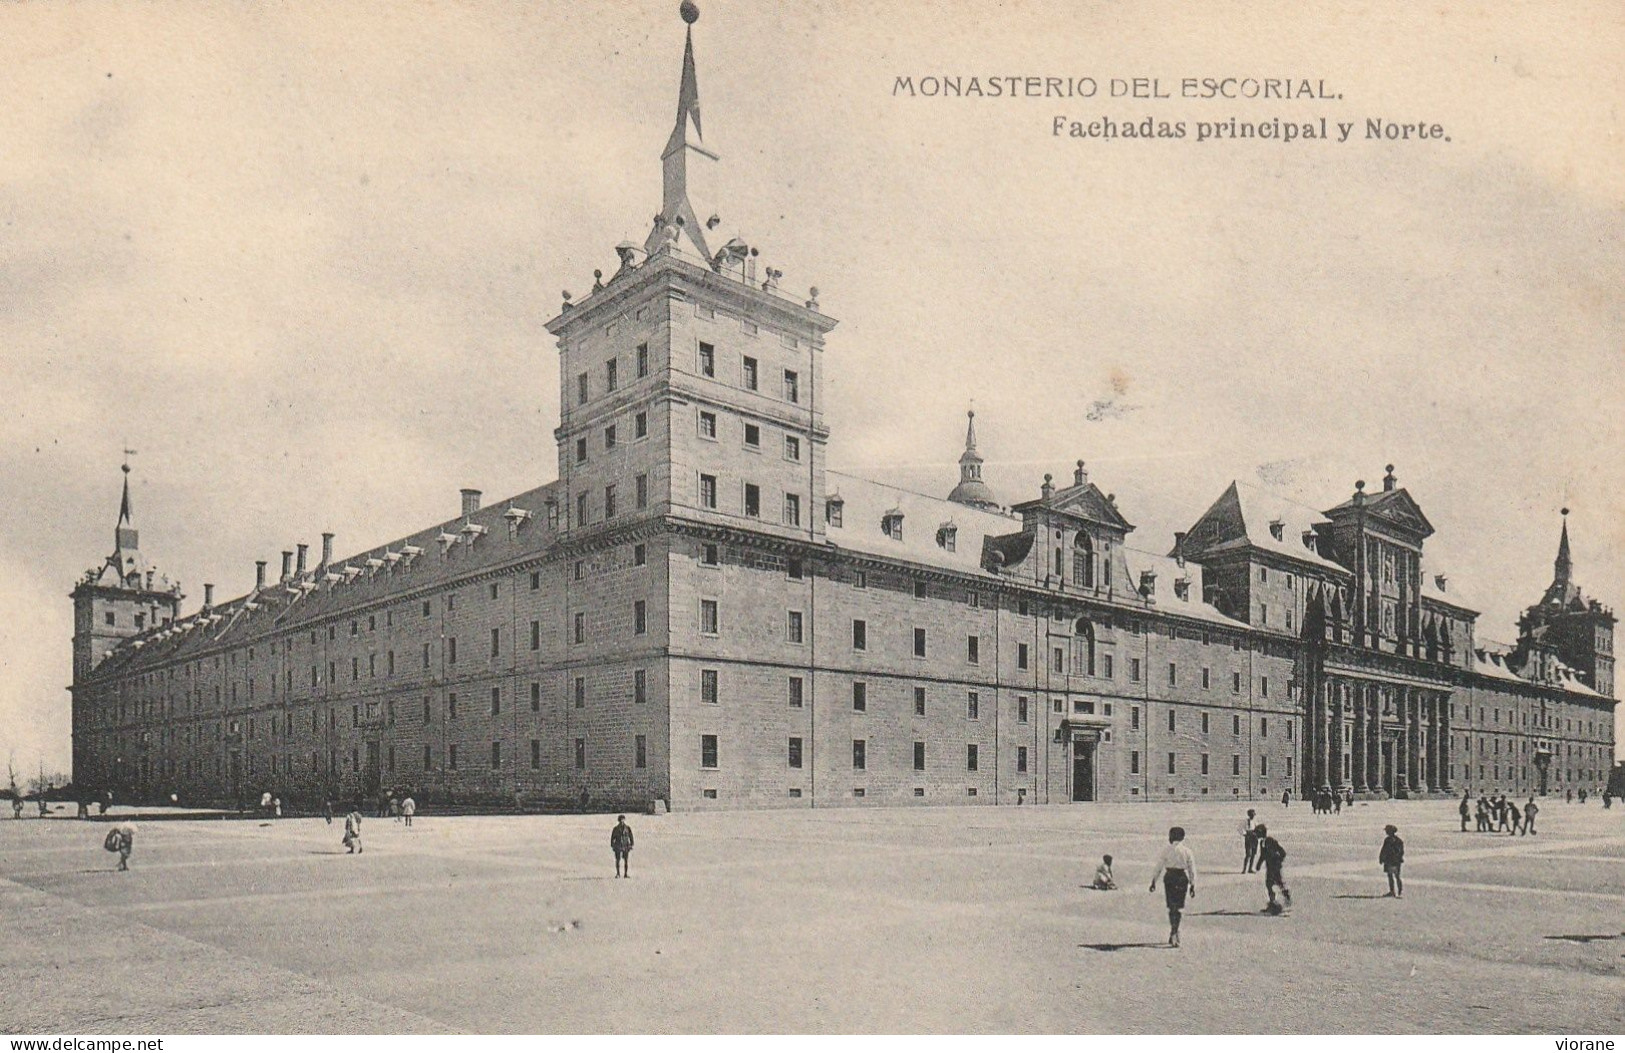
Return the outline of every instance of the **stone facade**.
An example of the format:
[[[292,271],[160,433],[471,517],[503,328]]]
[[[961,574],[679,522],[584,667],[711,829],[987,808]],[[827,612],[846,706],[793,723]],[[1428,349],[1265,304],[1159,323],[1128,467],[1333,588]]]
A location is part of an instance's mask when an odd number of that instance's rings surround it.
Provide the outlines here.
[[[141,558],[127,494],[113,556],[75,589],[74,759],[80,785],[187,802],[351,797],[397,786],[440,801],[699,808],[1279,797],[1324,785],[1370,795],[1539,792],[1602,784],[1613,758],[1612,615],[1571,585],[1565,527],[1556,581],[1510,648],[1475,641],[1477,614],[1423,565],[1430,523],[1390,470],[1382,488],[1313,515],[1234,483],[1168,547],[1139,545],[1132,523],[1078,462],[1072,481],[1005,510],[985,483],[972,430],[951,499],[938,499],[827,470],[823,350],[835,323],[811,297],[789,298],[743,242],[712,246],[689,177],[715,160],[700,140],[691,41],[674,132],[664,155],[663,207],[644,245],[622,244],[620,269],[548,323],[561,355],[557,481],[491,505],[465,490],[460,515],[371,551],[307,564],[304,545],[248,595],[180,615],[180,588],[154,579]]]

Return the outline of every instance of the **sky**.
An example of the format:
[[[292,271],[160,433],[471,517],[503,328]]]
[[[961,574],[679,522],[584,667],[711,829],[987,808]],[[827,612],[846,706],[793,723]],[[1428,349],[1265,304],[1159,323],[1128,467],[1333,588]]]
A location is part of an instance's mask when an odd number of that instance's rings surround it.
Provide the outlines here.
[[[1016,2],[757,4],[702,0],[695,44],[706,145],[719,153],[710,209],[840,322],[826,350],[830,466],[942,496],[954,485],[967,405],[974,403],[987,481],[1007,504],[1034,497],[1046,471],[1064,480],[1079,457],[1137,528],[1132,543],[1163,550],[1235,479],[1268,485],[1317,510],[1334,506],[1390,463],[1436,527],[1424,560],[1481,613],[1479,636],[1505,641],[1548,582],[1565,505],[1579,581],[1607,604],[1625,599],[1621,350],[1625,343],[1625,13],[1608,3],[1440,5]],[[68,768],[71,587],[111,551],[125,446],[143,551],[198,604],[206,581],[225,599],[252,587],[254,562],[333,530],[341,557],[455,515],[461,486],[498,500],[556,477],[557,356],[542,323],[615,263],[614,244],[643,238],[660,201],[659,154],[673,121],[683,38],[676,2],[199,3],[23,4],[0,13],[11,56],[0,72],[0,330],[0,751],[24,770]],[[893,95],[897,76],[1094,77],[1094,98],[930,98]],[[1194,141],[1196,121],[1355,121],[1349,142]],[[1182,77],[1311,79],[1337,98],[1279,100],[1178,98]],[[1186,140],[1077,139],[1051,134],[1055,120],[1186,121]],[[1441,125],[1449,140],[1366,141],[1365,119]],[[1155,78],[1172,99],[1112,98],[1112,79]]]

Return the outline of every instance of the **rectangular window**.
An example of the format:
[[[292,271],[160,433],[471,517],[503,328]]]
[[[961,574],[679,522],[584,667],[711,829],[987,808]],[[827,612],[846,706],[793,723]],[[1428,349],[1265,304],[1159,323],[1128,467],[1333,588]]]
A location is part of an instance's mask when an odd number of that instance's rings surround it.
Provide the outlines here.
[[[701,702],[709,704],[719,704],[719,691],[718,672],[714,670],[701,670]]]
[[[1201,730],[1204,735],[1209,734],[1210,715],[1205,711],[1201,713]]]
[[[801,505],[799,495],[786,493],[784,500],[784,510],[783,519],[784,525],[798,527],[801,523]]]
[[[1259,759],[1260,761],[1260,777],[1268,777],[1268,759],[1267,755],[1261,755]]]
[[[790,708],[802,708],[804,696],[804,686],[803,677],[793,676],[788,678],[787,692],[788,704]]]
[[[530,649],[537,652],[540,648],[540,623],[537,619],[530,622]]]
[[[634,635],[644,635],[647,629],[646,610],[646,601],[637,599],[634,603]]]
[[[648,416],[646,411],[640,411],[635,415],[634,422],[634,439],[638,440],[646,438],[648,434]]]
[[[577,495],[576,502],[576,518],[578,526],[585,526],[588,520],[588,495],[584,492]]]
[[[1263,698],[1269,698],[1269,681],[1267,676],[1260,678],[1260,696]]]
[[[646,736],[640,734],[635,736],[635,768],[639,769],[643,769],[647,767],[647,747]]]
[[[977,744],[967,744],[966,751],[966,770],[972,772],[977,771],[979,767],[978,748]]]
[[[922,741],[915,741],[913,744],[913,770],[922,772],[926,770],[926,744]]]
[[[1017,668],[1023,670],[1027,669],[1029,664],[1029,656],[1028,645],[1025,643],[1019,643],[1017,653]]]
[[[1140,774],[1140,756],[1139,751],[1131,751],[1130,758],[1130,770],[1131,774]]]
[[[1260,717],[1260,727],[1259,738],[1268,738],[1268,717]]]
[[[1171,775],[1176,774],[1176,754],[1170,751],[1167,755],[1167,773]]]
[[[1114,677],[1114,657],[1111,653],[1102,654],[1102,674],[1104,678],[1111,679]]]
[[[645,669],[636,669],[634,673],[634,704],[643,704],[647,702],[647,675]]]
[[[606,383],[606,390],[610,392],[617,390],[618,384],[618,364],[616,360],[612,359],[605,363]]]
[[[742,386],[747,390],[754,391],[758,389],[758,364],[756,358],[745,356],[742,363]]]
[[[743,514],[748,517],[760,518],[760,489],[756,484],[746,483],[744,487]]]
[[[861,739],[853,739],[852,744],[852,763],[854,770],[866,770],[866,741]]]
[[[784,456],[786,460],[799,463],[801,460],[801,445],[800,440],[797,436],[786,435],[784,442]]]
[[[1138,683],[1141,679],[1141,659],[1132,657],[1129,660],[1129,681]]]
[[[500,628],[491,628],[491,657],[497,657],[500,655]]]
[[[577,386],[578,404],[586,404],[589,398],[589,379],[587,373],[580,373],[577,379]]]
[[[582,645],[585,641],[585,617],[583,612],[578,612],[574,614],[573,625],[573,643]]]
[[[972,664],[979,664],[979,636],[972,635],[967,638],[967,661]]]
[[[496,716],[500,715],[501,709],[501,688],[495,686],[491,688],[491,715]]]
[[[913,630],[913,652],[915,657],[923,658],[927,656],[926,643],[926,629],[921,627],[915,627]]]
[[[649,371],[648,356],[648,344],[639,344],[636,350],[636,375],[640,378],[648,376]]]
[[[701,600],[700,632],[705,635],[717,635],[719,631],[719,619],[718,600]]]
[[[1241,690],[1241,673],[1238,671],[1232,673],[1232,690],[1234,694],[1239,694]]]
[[[1028,748],[1024,746],[1017,746],[1016,769],[1017,773],[1026,773],[1028,769]]]
[[[803,742],[800,737],[788,737],[787,760],[788,767],[792,769],[801,769],[803,764],[802,749]]]
[[[866,651],[867,645],[866,622],[862,620],[852,620],[852,646],[855,651]]]
[[[744,425],[744,445],[749,448],[760,449],[760,428],[757,424],[746,422]]]
[[[967,702],[967,717],[971,720],[979,720],[979,694],[973,691],[968,693]]]
[[[501,766],[501,745],[500,741],[493,741],[491,744],[490,763],[491,770],[498,770]]]
[[[541,686],[539,682],[532,682],[530,685],[530,707],[532,712],[539,712],[541,699]]]
[[[1172,732],[1176,730],[1176,711],[1170,710],[1167,715],[1168,730]]]
[[[640,474],[635,477],[635,507],[640,510],[648,508],[648,475]]]
[[[717,545],[713,543],[707,543],[702,546],[701,555],[701,564],[707,566],[715,566],[719,565],[719,549]]]
[[[718,737],[713,734],[701,735],[701,768],[716,769],[718,765]]]
[[[573,696],[574,708],[581,709],[585,708],[586,696],[585,677],[575,677],[573,681]]]
[[[541,743],[539,739],[530,739],[530,765],[533,770],[539,770],[541,766]]]
[[[717,417],[714,412],[701,410],[698,414],[698,432],[700,437],[713,440],[717,438]]]
[[[458,766],[458,752],[456,743],[448,746],[447,761],[447,765],[450,770],[457,770]]]
[[[852,686],[852,709],[856,712],[866,712],[866,683],[862,682],[854,682]]]
[[[799,403],[799,382],[797,372],[789,370],[784,370],[784,396],[787,402]]]
[[[606,520],[614,517],[617,511],[616,500],[616,486],[612,484],[605,487],[604,496],[604,515]]]
[[[1052,651],[1052,672],[1059,674],[1064,672],[1065,668],[1065,654],[1063,648],[1059,647],[1055,647]]]
[[[612,450],[617,446],[617,429],[615,425],[605,426],[603,434],[605,451]]]
[[[715,476],[701,474],[699,478],[700,503],[703,508],[715,510],[717,506],[717,481]]]
[[[585,739],[577,737],[574,741],[574,765],[577,770],[584,770],[586,766],[586,756]]]
[[[1131,718],[1131,730],[1137,730],[1140,728],[1140,707],[1132,705],[1130,714]]]
[[[914,698],[914,712],[916,716],[926,716],[926,705],[927,695],[925,686],[915,686],[913,690]]]
[[[423,769],[427,771],[432,769],[432,746],[425,745],[423,748]]]
[[[1201,687],[1205,690],[1210,688],[1210,668],[1204,666],[1201,670]]]
[[[1028,723],[1029,717],[1029,699],[1025,696],[1018,696],[1017,703],[1017,717],[1018,723],[1023,724]]]
[[[1241,773],[1241,758],[1239,754],[1232,756],[1232,776],[1239,776]]]
[[[799,611],[787,611],[786,632],[787,642],[794,644],[803,644],[803,613]]]
[[[1176,663],[1169,662],[1168,667],[1168,686],[1177,686],[1177,667]]]
[[[713,345],[700,341],[698,352],[698,365],[701,375],[708,377],[715,377],[715,351]]]
[[[644,543],[634,544],[633,553],[633,566],[646,566],[646,547]]]

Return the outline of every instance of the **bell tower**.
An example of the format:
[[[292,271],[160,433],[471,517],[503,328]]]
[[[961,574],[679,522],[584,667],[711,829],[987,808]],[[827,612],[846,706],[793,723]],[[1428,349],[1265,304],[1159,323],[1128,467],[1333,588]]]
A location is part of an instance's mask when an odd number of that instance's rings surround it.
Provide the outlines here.
[[[88,569],[70,595],[74,602],[73,672],[75,682],[85,678],[118,644],[153,627],[170,623],[177,617],[182,596],[179,587],[160,577],[140,550],[130,490],[128,455],[135,451],[126,451],[122,497],[115,532],[115,548],[99,568]]]

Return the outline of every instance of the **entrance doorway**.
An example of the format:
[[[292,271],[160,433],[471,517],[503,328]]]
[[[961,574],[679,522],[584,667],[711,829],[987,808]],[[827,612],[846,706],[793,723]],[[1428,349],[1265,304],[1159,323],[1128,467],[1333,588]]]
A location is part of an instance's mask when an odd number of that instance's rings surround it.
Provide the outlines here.
[[[380,787],[380,746],[378,742],[367,742],[366,747],[366,765],[363,775],[363,791],[370,797],[378,794]]]
[[[1097,742],[1093,740],[1079,739],[1073,741],[1073,765],[1072,800],[1076,802],[1091,802],[1096,799],[1095,788],[1095,754]]]
[[[1383,787],[1388,796],[1393,798],[1396,794],[1395,747],[1395,741],[1391,739],[1383,739],[1381,753],[1382,775]]]

